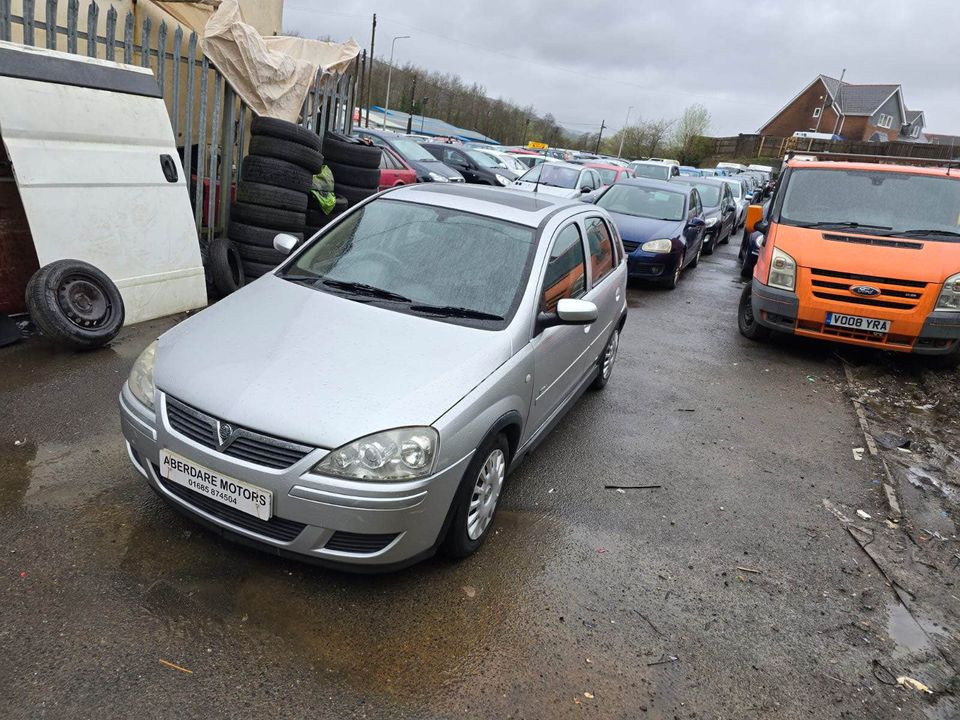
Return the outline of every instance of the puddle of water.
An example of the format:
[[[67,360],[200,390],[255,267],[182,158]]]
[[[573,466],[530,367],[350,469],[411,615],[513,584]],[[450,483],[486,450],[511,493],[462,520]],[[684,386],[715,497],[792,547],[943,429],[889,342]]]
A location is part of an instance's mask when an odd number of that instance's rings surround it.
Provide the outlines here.
[[[925,652],[931,649],[930,642],[923,629],[907,608],[899,602],[889,604],[887,630],[890,637],[897,644],[897,653],[904,655],[908,654]]]

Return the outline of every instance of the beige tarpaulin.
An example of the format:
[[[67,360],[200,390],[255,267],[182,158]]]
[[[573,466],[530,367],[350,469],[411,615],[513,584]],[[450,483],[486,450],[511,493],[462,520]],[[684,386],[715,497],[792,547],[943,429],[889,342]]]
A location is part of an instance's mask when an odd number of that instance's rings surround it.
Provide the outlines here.
[[[251,26],[245,23],[236,0],[224,0],[208,20],[203,32],[203,51],[239,95],[257,114],[296,122],[309,89],[313,86],[318,69],[335,74],[344,71],[359,53],[359,45],[352,39],[344,43],[332,43],[285,36],[263,37]]]

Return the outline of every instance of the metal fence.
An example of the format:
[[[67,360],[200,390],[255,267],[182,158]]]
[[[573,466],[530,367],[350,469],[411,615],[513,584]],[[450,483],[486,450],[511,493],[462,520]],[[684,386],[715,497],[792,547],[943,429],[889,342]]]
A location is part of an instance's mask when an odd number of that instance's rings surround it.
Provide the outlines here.
[[[79,0],[66,0],[66,26],[58,25],[58,0],[20,0],[14,9],[12,0],[0,0],[0,40],[14,41],[14,26],[18,26],[23,44],[150,68],[154,73],[168,109],[190,190],[198,233],[202,246],[225,229],[229,219],[230,201],[246,146],[246,132],[252,112],[198,47],[199,37],[192,30],[187,37],[178,23],[172,33],[162,20],[155,29],[152,18],[143,17],[139,24],[139,43],[136,39],[137,19],[130,10],[121,21],[117,9],[110,5],[101,24],[101,7],[91,1],[82,17]],[[350,134],[359,65],[359,57],[347,72],[334,75],[320,71],[303,104],[299,124],[320,134],[328,130]],[[37,3],[45,6],[43,19],[36,18]]]

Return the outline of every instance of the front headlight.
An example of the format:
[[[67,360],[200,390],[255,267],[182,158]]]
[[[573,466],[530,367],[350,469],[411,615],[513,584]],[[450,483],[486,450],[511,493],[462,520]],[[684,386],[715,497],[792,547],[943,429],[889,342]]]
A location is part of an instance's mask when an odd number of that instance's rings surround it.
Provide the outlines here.
[[[155,401],[155,390],[153,374],[157,341],[153,341],[139,356],[132,367],[128,380],[128,385],[132,393],[141,403],[149,408],[153,409]]]
[[[403,481],[428,476],[433,472],[439,439],[436,430],[430,427],[408,427],[379,432],[351,442],[333,451],[314,467],[314,472],[348,479],[378,481]]]
[[[506,177],[500,174],[495,174],[495,178],[500,185],[505,186],[509,184],[510,182]]]
[[[428,174],[431,179],[436,182],[449,182],[449,178],[434,172],[430,171]]]
[[[796,264],[794,259],[789,255],[778,248],[774,248],[772,254],[770,267],[768,275],[768,285],[782,289],[792,291],[795,289],[796,279]]]
[[[944,283],[935,307],[935,311],[960,311],[960,272],[948,278]]]
[[[673,248],[671,239],[656,239],[645,242],[641,246],[641,250],[645,252],[658,253],[668,253],[672,251]]]
[[[705,220],[705,226],[708,228],[712,227],[717,224],[719,218],[715,217],[710,217]]]

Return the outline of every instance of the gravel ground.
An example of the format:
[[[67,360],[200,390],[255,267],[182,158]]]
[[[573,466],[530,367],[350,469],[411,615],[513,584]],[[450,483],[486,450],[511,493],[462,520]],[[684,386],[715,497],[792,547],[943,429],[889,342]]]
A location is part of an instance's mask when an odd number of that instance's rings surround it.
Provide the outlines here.
[[[613,378],[604,393],[587,393],[549,438],[510,478],[492,536],[478,554],[456,565],[437,558],[391,576],[358,577],[275,559],[220,540],[175,513],[154,496],[130,466],[117,425],[116,394],[139,350],[178,318],[127,328],[111,348],[84,354],[60,353],[37,339],[0,351],[0,578],[0,638],[8,659],[0,668],[5,717],[161,717],[464,718],[955,718],[957,619],[948,526],[928,569],[906,541],[908,520],[888,526],[879,455],[853,456],[865,440],[851,401],[874,386],[849,387],[835,347],[784,339],[757,346],[737,335],[735,315],[739,291],[734,249],[728,245],[686,275],[673,293],[639,285],[629,291],[630,313]],[[935,690],[933,695],[895,685],[897,675],[912,676]],[[607,483],[661,485],[651,490],[606,491]],[[869,356],[856,371],[872,373]]]

